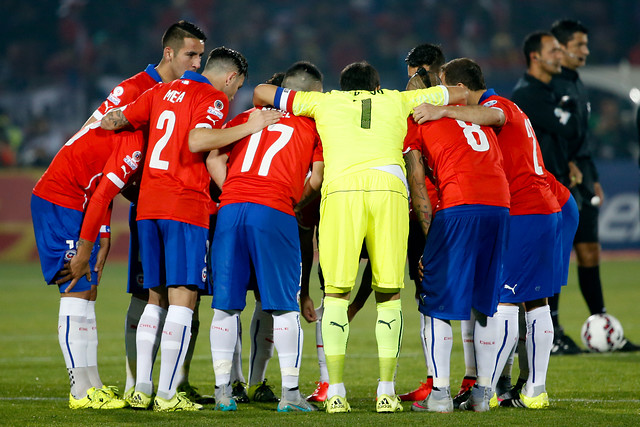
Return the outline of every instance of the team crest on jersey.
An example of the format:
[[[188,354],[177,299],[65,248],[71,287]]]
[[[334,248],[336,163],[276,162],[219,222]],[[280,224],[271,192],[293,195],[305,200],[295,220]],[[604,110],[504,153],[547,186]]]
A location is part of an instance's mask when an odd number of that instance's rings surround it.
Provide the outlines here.
[[[139,163],[141,159],[142,155],[141,151],[135,151],[132,156],[132,159],[137,163]]]
[[[124,94],[124,90],[121,86],[117,86],[109,95],[107,99],[113,103],[114,105],[118,105],[121,101],[120,97]]]
[[[66,251],[64,255],[64,260],[66,261],[70,261],[76,254],[76,250],[74,249],[70,249]]]
[[[497,104],[497,101],[495,100],[492,100],[485,102],[483,105],[487,107],[490,107]]]
[[[215,103],[215,107],[208,107],[207,112],[207,114],[210,114],[222,119],[224,116],[221,110],[222,106],[223,105],[221,101],[217,100]],[[217,108],[218,104],[219,102],[220,104],[220,108]]]
[[[181,83],[185,85],[188,85],[190,83],[189,80],[181,80]]]
[[[207,278],[206,269],[206,267],[202,269],[201,278],[202,278],[202,282],[206,282]]]
[[[131,169],[133,171],[135,171],[138,167],[138,160],[135,160],[136,153],[140,153],[138,152],[134,152],[132,156],[127,155],[123,160]]]

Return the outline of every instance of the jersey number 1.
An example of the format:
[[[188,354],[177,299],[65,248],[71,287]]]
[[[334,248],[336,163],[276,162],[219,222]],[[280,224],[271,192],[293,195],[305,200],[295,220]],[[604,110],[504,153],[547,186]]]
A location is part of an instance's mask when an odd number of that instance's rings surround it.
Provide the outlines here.
[[[258,175],[263,176],[267,176],[272,161],[274,157],[279,151],[285,147],[292,137],[294,129],[292,127],[277,123],[267,127],[268,131],[273,131],[280,132],[280,136],[276,140],[265,152],[258,171]],[[257,152],[262,135],[263,130],[251,135],[241,168],[241,172],[246,172],[250,170]]]

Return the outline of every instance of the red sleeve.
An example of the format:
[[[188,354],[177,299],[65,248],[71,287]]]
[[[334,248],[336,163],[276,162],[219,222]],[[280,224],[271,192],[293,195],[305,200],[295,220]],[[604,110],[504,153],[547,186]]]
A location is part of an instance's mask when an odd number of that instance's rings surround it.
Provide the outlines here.
[[[405,137],[403,151],[404,155],[405,154],[412,150],[417,150],[422,152],[422,142],[421,137],[419,133],[419,125],[414,121],[412,117],[407,118],[407,133]]]
[[[111,234],[111,230],[110,225],[112,215],[113,207],[113,203],[110,203],[108,207],[107,211],[103,220],[103,223],[100,229],[100,233],[99,237],[102,238],[110,238]]]
[[[122,110],[124,115],[132,126],[136,129],[149,124],[153,98],[155,93],[154,87],[148,90],[141,95],[134,101],[126,106],[126,108]],[[162,85],[157,85],[156,87],[164,86]]]
[[[191,115],[190,129],[201,127],[221,129],[227,116],[229,107],[228,103],[228,99],[224,93],[216,90],[212,90],[207,92],[203,97],[197,101]]]
[[[318,142],[315,148],[313,155],[312,162],[323,161],[324,161],[323,154],[323,148],[321,140],[318,137]]]
[[[103,175],[99,184],[92,196],[86,209],[81,231],[80,238],[91,241],[95,240],[105,219],[111,202],[114,198],[125,186],[134,174],[139,165],[143,164],[143,139],[142,132],[121,132],[113,135],[122,139],[107,161],[103,170]]]

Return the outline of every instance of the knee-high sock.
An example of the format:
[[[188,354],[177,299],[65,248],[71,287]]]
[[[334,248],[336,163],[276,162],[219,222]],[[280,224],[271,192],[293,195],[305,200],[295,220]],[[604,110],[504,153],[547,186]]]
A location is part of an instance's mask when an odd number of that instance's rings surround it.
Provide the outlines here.
[[[533,397],[545,391],[546,378],[554,334],[549,305],[537,308],[526,313],[527,329],[527,348],[529,367],[529,374],[526,385],[523,389],[523,393],[528,396]]]
[[[274,343],[278,353],[282,382],[283,392],[287,389],[293,389],[298,387],[302,348],[303,342],[303,333],[300,324],[299,312],[288,311],[290,312],[273,312],[273,329]]]
[[[329,377],[327,367],[326,359],[324,349],[324,343],[322,337],[322,318],[324,310],[324,306],[322,303],[320,307],[315,310],[317,318],[316,327],[316,348],[318,360],[319,369],[320,373],[319,382],[329,382]]]
[[[158,350],[160,345],[162,332],[167,314],[167,310],[159,306],[151,304],[147,304],[139,321],[137,330],[136,339],[137,354],[136,365],[136,383],[135,390],[150,395],[153,393],[153,367]]]
[[[271,314],[262,310],[262,306],[260,302],[256,301],[255,309],[253,314],[250,328],[251,340],[249,371],[249,385],[258,384],[264,380],[268,363],[273,355],[274,343],[274,319]]]
[[[242,337],[243,333],[242,328],[242,324],[241,320],[238,324],[238,332],[235,346],[233,356],[230,377],[230,381],[233,385],[236,381],[243,383],[247,383],[246,382],[243,372],[242,351]]]
[[[578,276],[580,289],[591,314],[606,313],[600,276],[599,266],[595,266],[593,267],[578,267]]]
[[[398,356],[404,328],[401,301],[401,299],[376,303],[377,315],[376,327],[375,330],[378,347],[379,365],[379,380],[377,395],[386,394],[394,396],[395,392],[394,382]]]
[[[517,343],[518,337],[518,306],[504,305],[499,305],[497,311],[494,316],[488,319],[488,323],[495,329],[497,333],[496,338],[497,352],[494,361],[491,386],[495,391],[497,382],[502,374],[507,363]],[[509,377],[510,375],[510,367],[509,369]]]
[[[433,369],[431,359],[430,359],[425,336],[426,321],[427,317],[423,315],[423,314],[419,312],[420,318],[420,335],[423,352],[425,360],[425,364],[427,368],[427,377],[433,377]]]
[[[102,388],[103,384],[99,375],[97,355],[98,351],[98,337],[95,307],[96,301],[89,301],[87,307],[87,369],[92,386],[98,388]]]
[[[343,381],[344,362],[349,332],[349,325],[347,312],[348,308],[348,300],[339,298],[329,297],[325,297],[324,304],[325,305],[322,324],[322,333],[329,377],[330,384],[328,394],[329,398],[335,395],[346,397]]]
[[[462,340],[465,366],[465,377],[477,377],[475,348],[474,345],[474,330],[476,319],[475,314],[472,310],[469,320],[462,320],[460,323],[461,336]]]
[[[194,311],[187,307],[174,305],[170,305],[166,317],[160,345],[161,351],[161,363],[157,394],[160,398],[171,399],[175,395],[178,384],[179,374],[185,359],[191,336],[191,325]]]
[[[69,377],[71,394],[77,399],[83,398],[86,394],[87,390],[92,387],[87,369],[87,327],[86,316],[88,301],[80,298],[68,297],[62,297],[60,301],[58,323],[58,336],[59,342],[64,358]]]
[[[214,315],[212,321],[210,333],[210,341],[215,379],[215,383],[217,387],[226,385],[230,383],[231,370],[234,351],[238,335],[238,330],[240,321],[239,316],[240,311],[236,310],[225,311],[225,310],[214,309]]]
[[[433,372],[434,379],[433,386],[437,388],[450,386],[450,359],[452,347],[453,336],[450,321],[425,316],[425,339]]]
[[[146,305],[146,301],[132,296],[125,320],[125,342],[126,364],[126,371],[125,392],[135,386],[136,382],[137,351],[136,348],[136,337],[138,324]]]
[[[497,351],[497,331],[494,324],[488,321],[488,317],[480,313],[475,313],[476,318],[474,328],[474,350],[476,362],[477,380],[477,384],[480,386],[490,387]]]
[[[191,336],[182,366],[177,375],[176,383],[179,386],[183,384],[189,384],[189,377],[190,367],[194,352],[200,325],[199,316],[199,303],[197,303],[193,312],[191,324]]]

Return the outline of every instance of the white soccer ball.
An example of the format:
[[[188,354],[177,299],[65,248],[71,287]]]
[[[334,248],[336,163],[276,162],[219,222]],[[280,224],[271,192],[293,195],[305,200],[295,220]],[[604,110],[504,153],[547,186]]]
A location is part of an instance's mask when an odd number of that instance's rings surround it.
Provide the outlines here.
[[[624,336],[623,328],[620,322],[614,316],[606,314],[595,314],[590,316],[584,323],[582,327],[581,334],[583,344],[587,347],[589,351],[596,352],[609,352],[614,351],[622,347]]]

